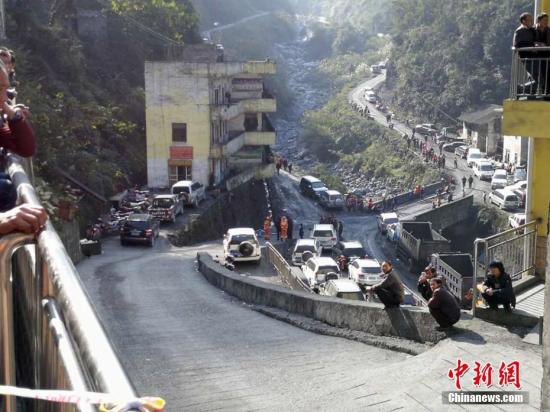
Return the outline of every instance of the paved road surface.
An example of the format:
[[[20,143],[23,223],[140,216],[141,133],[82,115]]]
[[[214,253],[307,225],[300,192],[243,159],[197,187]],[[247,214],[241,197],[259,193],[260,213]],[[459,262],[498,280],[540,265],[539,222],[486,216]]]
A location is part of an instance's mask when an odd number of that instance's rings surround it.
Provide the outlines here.
[[[371,374],[380,366],[405,360],[409,356],[341,339],[313,334],[259,314],[210,285],[195,269],[195,257],[198,250],[219,251],[219,244],[179,249],[173,248],[162,238],[153,249],[139,246],[122,248],[116,239],[105,241],[103,255],[87,259],[78,266],[78,270],[102,320],[120,355],[123,363],[140,393],[164,396],[168,402],[167,411],[200,410],[254,410],[266,408],[272,410],[308,410],[315,404],[322,408],[338,405],[348,410],[358,408],[367,401],[346,396],[345,390],[367,382],[366,376]]]

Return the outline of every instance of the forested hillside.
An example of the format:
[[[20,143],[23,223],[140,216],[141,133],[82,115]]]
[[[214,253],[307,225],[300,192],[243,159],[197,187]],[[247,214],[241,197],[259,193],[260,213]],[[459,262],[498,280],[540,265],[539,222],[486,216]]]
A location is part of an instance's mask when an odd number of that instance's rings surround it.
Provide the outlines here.
[[[27,0],[14,7],[7,5],[8,46],[16,50],[19,100],[31,107],[32,115],[31,120],[36,130],[38,139],[38,152],[35,164],[37,173],[52,183],[60,180],[56,167],[68,172],[98,192],[106,196],[130,184],[143,182],[145,178],[145,153],[143,71],[145,59],[164,57],[168,50],[166,40],[152,35],[150,29],[176,41],[193,42],[201,40],[197,30],[198,19],[191,4],[186,0],[100,0],[59,0],[47,2],[39,0]],[[80,7],[100,12],[96,24],[105,30],[90,36],[81,36],[78,32],[77,11]]]
[[[486,0],[482,1],[462,0],[449,1],[431,0],[393,0],[391,14],[393,18],[391,35],[393,40],[389,71],[389,86],[393,89],[395,106],[411,115],[425,119],[443,116],[441,112],[434,110],[433,105],[456,118],[464,111],[489,103],[501,104],[508,92],[511,58],[510,51],[514,29],[519,25],[518,18],[521,12],[532,10],[532,0]]]

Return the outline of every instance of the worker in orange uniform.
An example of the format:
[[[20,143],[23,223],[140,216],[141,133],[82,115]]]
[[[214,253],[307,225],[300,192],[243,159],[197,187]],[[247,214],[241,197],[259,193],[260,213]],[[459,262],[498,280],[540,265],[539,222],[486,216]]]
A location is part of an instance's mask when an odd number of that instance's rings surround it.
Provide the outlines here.
[[[263,224],[264,234],[264,238],[266,241],[270,241],[271,220],[271,219],[270,215],[267,215],[264,220]]]
[[[286,216],[282,216],[281,218],[280,225],[280,239],[283,240],[287,240],[288,236],[288,220]]]

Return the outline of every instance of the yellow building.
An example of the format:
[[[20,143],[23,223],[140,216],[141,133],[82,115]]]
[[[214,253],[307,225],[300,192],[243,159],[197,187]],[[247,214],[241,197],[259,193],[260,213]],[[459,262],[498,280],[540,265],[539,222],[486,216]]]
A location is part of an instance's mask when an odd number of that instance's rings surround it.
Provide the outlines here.
[[[225,62],[222,47],[210,44],[185,46],[182,61],[145,62],[146,123],[148,186],[152,188],[166,188],[181,180],[195,180],[205,185],[218,184],[233,170],[239,171],[256,166],[266,161],[269,145],[275,144],[276,134],[266,114],[276,112],[276,99],[265,90],[263,76],[275,74],[277,65],[272,61]]]

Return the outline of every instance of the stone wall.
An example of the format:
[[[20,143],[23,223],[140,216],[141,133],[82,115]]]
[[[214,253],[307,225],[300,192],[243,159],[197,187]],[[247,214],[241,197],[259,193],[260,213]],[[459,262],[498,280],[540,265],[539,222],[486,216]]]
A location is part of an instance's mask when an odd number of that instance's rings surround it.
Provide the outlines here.
[[[80,230],[78,220],[75,219],[71,221],[67,221],[61,220],[54,222],[55,228],[68,254],[72,261],[75,265],[81,261],[83,256],[81,252],[80,245]]]
[[[471,212],[473,207],[474,195],[470,195],[447,204],[445,204],[440,207],[421,214],[417,215],[414,220],[420,222],[431,222],[433,230],[439,231],[466,220]]]
[[[360,302],[328,297],[299,291],[294,291],[243,276],[230,271],[214,261],[210,255],[205,253],[198,253],[199,271],[213,285],[247,303],[272,307],[314,319],[335,327],[364,332],[379,336],[393,336],[413,340],[419,342],[437,342],[445,337],[445,334],[436,330],[437,324],[427,309],[415,307],[385,309],[381,304],[366,302]]]

